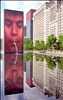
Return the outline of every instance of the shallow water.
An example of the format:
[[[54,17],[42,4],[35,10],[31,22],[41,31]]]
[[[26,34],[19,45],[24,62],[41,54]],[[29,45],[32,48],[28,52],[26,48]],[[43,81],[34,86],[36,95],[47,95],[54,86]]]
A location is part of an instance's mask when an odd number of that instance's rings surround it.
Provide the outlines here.
[[[0,68],[1,72],[1,100],[56,100],[56,99],[58,100],[63,99],[63,57],[55,57],[37,54],[28,53],[23,55],[19,54],[20,55],[12,54],[5,54],[5,57],[4,54],[1,60],[1,70]]]

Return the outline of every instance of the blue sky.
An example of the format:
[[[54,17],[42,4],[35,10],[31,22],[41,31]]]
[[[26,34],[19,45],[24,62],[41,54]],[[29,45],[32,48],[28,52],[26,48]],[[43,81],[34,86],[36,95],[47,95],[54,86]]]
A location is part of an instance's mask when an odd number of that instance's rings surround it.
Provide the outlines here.
[[[46,1],[1,1],[1,33],[4,33],[3,25],[4,25],[4,9],[18,10],[18,11],[23,11],[24,12],[24,25],[26,25],[26,14],[30,9],[36,9],[36,10],[42,6],[42,4],[44,4]],[[2,34],[1,37],[4,35]],[[47,0],[48,1],[48,0]]]

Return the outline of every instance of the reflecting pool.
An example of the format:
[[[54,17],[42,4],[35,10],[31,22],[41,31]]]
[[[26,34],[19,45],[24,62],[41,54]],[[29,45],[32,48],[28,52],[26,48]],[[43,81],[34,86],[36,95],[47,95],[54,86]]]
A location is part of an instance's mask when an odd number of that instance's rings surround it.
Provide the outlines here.
[[[1,65],[0,69],[1,73],[1,88],[0,86],[1,90],[1,100],[63,100],[63,57],[55,56],[49,56],[41,54],[25,53],[24,55],[20,54],[6,54],[4,55],[2,54],[0,65]]]

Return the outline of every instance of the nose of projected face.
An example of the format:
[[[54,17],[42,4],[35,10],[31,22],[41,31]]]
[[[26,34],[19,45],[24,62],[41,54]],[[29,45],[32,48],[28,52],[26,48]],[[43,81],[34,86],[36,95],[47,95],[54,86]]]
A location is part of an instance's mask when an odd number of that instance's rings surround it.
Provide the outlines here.
[[[17,36],[17,27],[15,23],[13,23],[12,28],[12,36],[15,36],[13,37]]]

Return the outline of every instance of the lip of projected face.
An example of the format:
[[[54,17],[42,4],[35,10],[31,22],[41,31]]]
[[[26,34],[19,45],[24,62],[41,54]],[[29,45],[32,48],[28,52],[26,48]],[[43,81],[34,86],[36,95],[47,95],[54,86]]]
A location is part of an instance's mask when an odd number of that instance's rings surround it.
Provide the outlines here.
[[[13,41],[14,40],[9,40],[9,44],[14,47],[15,47],[15,43],[16,45],[19,44],[19,40]]]
[[[9,43],[13,43],[16,42],[14,43],[19,43],[19,40],[13,41],[14,40],[9,40]]]

